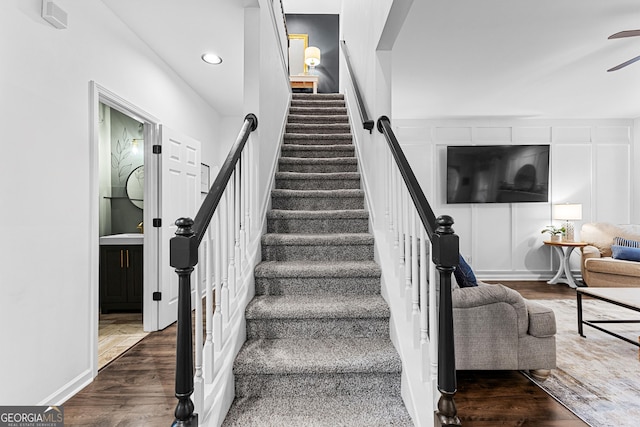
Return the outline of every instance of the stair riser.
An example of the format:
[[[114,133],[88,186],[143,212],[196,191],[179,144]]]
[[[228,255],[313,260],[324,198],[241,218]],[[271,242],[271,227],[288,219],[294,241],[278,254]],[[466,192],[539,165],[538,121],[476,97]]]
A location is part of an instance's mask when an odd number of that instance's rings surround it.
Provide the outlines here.
[[[357,164],[311,164],[289,163],[280,162],[279,167],[279,171],[284,172],[318,173],[352,172],[357,172]]]
[[[344,373],[342,374],[311,374],[261,375],[257,374],[243,375],[236,374],[235,379],[236,397],[248,397],[265,395],[282,396],[328,396],[351,395],[358,393],[370,393],[369,398],[379,395],[387,396],[400,394],[400,373]]]
[[[355,151],[353,147],[349,147],[348,149],[330,150],[305,150],[291,149],[285,146],[281,150],[283,157],[308,158],[334,158],[338,157],[342,158],[349,157],[355,157]]]
[[[287,133],[293,133],[316,134],[342,134],[350,132],[350,128],[348,124],[341,125],[339,124],[335,125],[331,124],[323,125],[322,124],[318,125],[289,124],[288,124],[287,123],[286,130]]]
[[[288,124],[322,124],[337,123],[348,124],[348,116],[342,115],[323,115],[319,114],[313,115],[301,114],[303,115],[290,115],[288,118]]]
[[[350,219],[268,219],[268,233],[368,233],[368,219]]]
[[[373,245],[316,245],[263,245],[262,252],[264,261],[300,261],[304,260],[311,261],[358,261],[373,260],[374,253],[373,249]]]
[[[301,145],[349,145],[353,144],[352,137],[335,137],[330,134],[322,135],[316,135],[308,137],[301,136],[300,134],[285,134],[284,141],[284,145],[290,144]]]
[[[289,277],[285,278],[255,278],[255,289],[256,295],[333,295],[337,294],[346,295],[374,295],[380,293],[380,277]]]
[[[343,179],[339,180],[335,179],[276,179],[276,189],[307,190],[329,190],[352,189],[360,189],[360,179]]]
[[[322,197],[284,197],[272,196],[272,208],[284,210],[343,210],[364,209],[364,199],[361,197],[336,197],[332,198]]]
[[[253,319],[247,320],[247,339],[303,338],[369,338],[378,337],[383,338],[389,336],[389,320],[377,318],[339,319],[323,319]]]

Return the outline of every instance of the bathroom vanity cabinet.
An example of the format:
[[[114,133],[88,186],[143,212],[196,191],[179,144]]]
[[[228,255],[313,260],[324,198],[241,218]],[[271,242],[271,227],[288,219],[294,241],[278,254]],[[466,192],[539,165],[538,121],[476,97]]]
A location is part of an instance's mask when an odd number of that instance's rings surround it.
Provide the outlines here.
[[[102,313],[108,313],[112,311],[130,311],[141,312],[143,297],[143,245],[118,245],[109,244],[100,246],[100,307]]]

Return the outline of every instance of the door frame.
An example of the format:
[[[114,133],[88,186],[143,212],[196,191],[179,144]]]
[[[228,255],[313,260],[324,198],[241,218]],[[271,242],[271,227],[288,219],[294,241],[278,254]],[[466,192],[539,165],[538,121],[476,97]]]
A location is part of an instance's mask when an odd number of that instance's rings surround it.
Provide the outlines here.
[[[145,226],[143,253],[143,327],[145,331],[153,331],[158,329],[158,306],[153,300],[153,292],[157,290],[152,284],[157,284],[159,263],[158,242],[159,236],[158,229],[152,226],[153,218],[157,217],[159,210],[159,167],[157,155],[153,156],[153,146],[158,143],[160,120],[139,107],[93,81],[90,81],[90,124],[89,175],[90,225],[89,242],[90,266],[89,271],[90,299],[89,303],[90,317],[90,362],[93,376],[97,376],[99,299],[99,104],[102,103],[123,113],[144,124],[144,163],[145,169],[143,222]]]

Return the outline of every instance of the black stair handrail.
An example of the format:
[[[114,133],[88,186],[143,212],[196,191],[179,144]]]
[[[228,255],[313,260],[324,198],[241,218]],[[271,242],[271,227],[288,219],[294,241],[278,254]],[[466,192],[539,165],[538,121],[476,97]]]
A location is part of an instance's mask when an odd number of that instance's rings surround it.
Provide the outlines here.
[[[439,400],[437,415],[441,425],[452,426],[461,426],[457,413],[454,396],[457,390],[452,305],[451,282],[451,276],[459,261],[459,245],[458,238],[452,227],[454,221],[449,215],[443,215],[436,218],[431,207],[422,190],[391,127],[390,119],[386,116],[381,116],[377,123],[377,129],[384,135],[422,223],[432,244],[432,259],[439,273],[440,290],[438,326],[438,389],[442,395]]]
[[[258,118],[253,114],[248,114],[245,118],[241,129],[235,142],[194,219],[188,218],[179,218],[175,223],[178,228],[175,236],[170,241],[170,265],[175,268],[178,275],[178,306],[175,395],[178,401],[175,411],[175,419],[172,426],[189,427],[198,427],[198,414],[194,414],[194,406],[191,399],[194,389],[194,380],[192,335],[191,294],[191,274],[198,262],[198,249],[238,162],[251,132],[255,131],[258,125]]]
[[[341,49],[344,55],[347,68],[353,88],[355,93],[361,120],[363,125],[363,128],[367,130],[371,133],[374,127],[374,121],[370,119],[367,109],[360,91],[359,86],[351,65],[348,49],[344,40],[341,40],[340,43]]]

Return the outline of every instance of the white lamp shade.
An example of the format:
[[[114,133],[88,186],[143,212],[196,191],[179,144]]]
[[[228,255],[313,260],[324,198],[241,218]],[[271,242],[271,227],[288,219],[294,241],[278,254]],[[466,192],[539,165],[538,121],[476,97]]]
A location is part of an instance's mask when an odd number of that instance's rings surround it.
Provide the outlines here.
[[[321,55],[320,50],[316,47],[312,46],[305,48],[305,63],[309,66],[316,66],[320,64]]]
[[[553,219],[562,220],[582,220],[582,204],[559,204],[557,205],[553,205]]]

